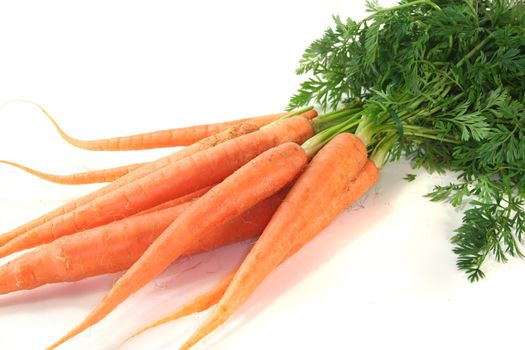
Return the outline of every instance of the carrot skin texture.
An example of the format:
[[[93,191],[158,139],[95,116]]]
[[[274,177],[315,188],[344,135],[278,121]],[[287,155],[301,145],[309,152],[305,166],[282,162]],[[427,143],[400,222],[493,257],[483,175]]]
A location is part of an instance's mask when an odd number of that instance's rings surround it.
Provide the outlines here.
[[[170,208],[197,198],[201,196],[210,190],[214,186],[208,186],[183,196],[170,200],[148,209],[139,212],[133,215],[134,216],[142,215],[147,214],[165,209]]]
[[[151,243],[183,212],[193,203],[188,201],[157,211],[138,215],[58,239],[51,243],[37,248],[9,262],[0,268],[0,294],[23,290],[33,289],[45,284],[76,281],[92,276],[122,271],[128,269],[144,252]],[[222,246],[254,237],[260,234],[284,197],[286,193],[282,191],[256,204],[240,215],[210,230],[202,240],[193,242],[182,256],[189,256],[212,250]]]
[[[235,270],[220,281],[208,291],[198,296],[173,313],[135,332],[129,339],[138,335],[150,329],[160,325],[194,313],[201,312],[218,303],[224,294],[232,280],[237,270]],[[353,203],[367,192],[370,187],[377,181],[378,175],[378,170],[373,161],[369,160],[358,175],[342,193],[338,195],[337,203]],[[308,235],[303,236],[303,239],[296,241],[283,261],[294,254],[315,237],[316,233],[312,231],[308,231]]]
[[[138,258],[145,249],[166,226],[184,210],[189,207],[190,201],[174,207],[143,215],[139,215],[64,237],[30,251],[0,267],[0,295],[15,291],[33,289],[47,283],[69,282],[104,273],[118,272],[130,265],[129,260],[134,257]]]
[[[173,129],[160,130],[151,132],[112,138],[93,140],[82,140],[74,138],[66,134],[50,116],[46,113],[52,121],[62,138],[72,145],[84,149],[94,151],[116,151],[139,150],[180,146],[187,146],[232,127],[245,123],[249,123],[258,127],[266,125],[282,117],[286,113],[280,113],[257,117],[247,118],[212,124],[198,125]]]
[[[302,148],[295,143],[287,142],[270,149],[256,157],[235,172],[200,198],[187,210],[174,221],[148,248],[145,252],[115,284],[101,302],[84,321],[59,340],[48,349],[54,348],[98,322],[131,295],[158,275],[186,251],[188,246],[193,241],[202,239],[210,229],[240,214],[260,201],[278,192],[297,177],[307,163],[307,156]]]
[[[75,185],[111,182],[135,170],[144,165],[144,163],[140,163],[105,169],[96,170],[66,175],[60,175],[41,172],[17,163],[8,161],[0,160],[1,163],[13,166],[49,182],[66,185]]]
[[[4,245],[11,240],[37,227],[46,223],[59,216],[64,215],[101,196],[114,191],[130,183],[146,176],[153,172],[163,168],[193,154],[200,152],[237,137],[243,135],[256,131],[257,127],[250,124],[243,124],[238,127],[234,127],[200,141],[188,147],[173,153],[147,164],[132,172],[95,191],[68,203],[44,215],[6,233],[0,235],[0,247]]]
[[[247,134],[182,159],[159,170],[122,187],[117,191],[101,196],[86,204],[31,231],[12,240],[0,248],[0,258],[15,252],[42,244],[50,242],[62,236],[71,234],[111,222],[132,215],[160,204],[171,199],[186,195],[199,189],[219,183],[258,155],[271,148],[288,141],[302,143],[313,134],[312,126],[308,120],[302,117],[298,116],[280,122],[271,127]]]
[[[337,197],[334,202],[334,211],[341,212],[357,200],[367,193],[370,188],[376,183],[379,176],[379,171],[375,164],[372,160],[367,160],[361,171],[356,178],[351,181]],[[304,233],[302,239],[295,240],[292,244],[289,254],[283,259],[283,261],[297,252],[305,245],[317,236],[319,232],[313,230],[309,230]]]
[[[260,284],[288,255],[297,244],[304,244],[323,230],[349,203],[346,196],[340,196],[349,187],[367,161],[366,146],[353,134],[339,134],[331,141],[313,158],[305,172],[300,176],[239,268],[223,296],[212,313],[180,349],[188,349],[227,320],[249,297]]]

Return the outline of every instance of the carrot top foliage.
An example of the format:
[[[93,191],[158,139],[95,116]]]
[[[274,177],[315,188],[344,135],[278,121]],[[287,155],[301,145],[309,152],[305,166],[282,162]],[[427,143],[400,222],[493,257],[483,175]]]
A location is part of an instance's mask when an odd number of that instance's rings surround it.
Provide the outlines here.
[[[405,156],[412,160],[415,167],[422,167],[431,172],[453,171],[459,174],[455,181],[445,186],[438,186],[427,196],[434,201],[448,201],[454,206],[464,208],[463,222],[452,238],[459,268],[465,271],[472,282],[484,277],[483,264],[489,256],[505,263],[509,255],[523,257],[522,246],[525,229],[525,1],[521,0],[406,0],[391,8],[382,8],[374,1],[366,2],[370,15],[360,22],[334,17],[335,25],[309,46],[304,53],[296,73],[308,76],[290,101],[289,108],[315,103],[324,109],[353,109],[347,121],[347,131],[356,132],[367,143],[371,157],[379,163]]]

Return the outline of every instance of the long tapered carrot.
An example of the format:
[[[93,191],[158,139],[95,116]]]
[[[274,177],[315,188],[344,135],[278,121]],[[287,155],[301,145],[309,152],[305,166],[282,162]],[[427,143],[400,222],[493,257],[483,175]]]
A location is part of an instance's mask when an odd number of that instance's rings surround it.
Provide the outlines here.
[[[300,116],[296,116],[278,123],[274,125],[228,141],[216,146],[182,159],[159,170],[122,187],[115,191],[101,196],[82,206],[62,216],[55,218],[23,235],[16,237],[0,248],[0,258],[15,252],[49,242],[62,236],[70,234],[101,225],[126,217],[155,206],[171,199],[186,195],[205,187],[217,184],[261,153],[275,146],[288,141],[302,143],[314,133],[310,121]]]
[[[201,197],[187,210],[174,221],[150,246],[136,263],[116,282],[111,290],[102,301],[85,320],[49,348],[52,349],[101,320],[128,297],[154,278],[166,268],[186,250],[189,244],[193,241],[202,239],[210,229],[238,215],[261,200],[276,193],[297,177],[307,163],[307,156],[303,149],[295,143],[288,142],[270,149],[256,157]]]
[[[90,184],[97,183],[111,182],[135,170],[144,165],[144,163],[139,163],[116,167],[71,174],[65,175],[52,174],[41,172],[18,163],[4,160],[0,160],[0,163],[10,165],[22,170],[30,174],[38,177],[47,181],[59,184],[70,185]]]
[[[219,302],[232,280],[237,270],[236,269],[218,282],[208,291],[196,297],[171,314],[147,326],[140,329],[129,337],[128,340],[143,333],[148,330],[171,321],[173,321],[188,315],[206,310]],[[352,203],[365,194],[372,185],[376,182],[378,175],[378,170],[372,161],[368,160],[364,167],[354,180],[350,184],[347,190],[338,195],[337,201]],[[303,236],[304,239],[296,241],[289,252],[283,260],[293,255],[311,240],[310,236]]]
[[[181,349],[188,349],[201,339],[226,321],[248,298],[259,285],[287,256],[292,249],[298,244],[303,244],[320,232],[349,204],[348,197],[340,195],[349,190],[353,181],[366,163],[367,155],[365,146],[357,137],[351,134],[339,134],[322,149],[313,159],[307,169],[296,182],[247,256],[242,263],[221,299],[212,313],[189,339],[182,345]]]
[[[111,192],[136,180],[144,177],[151,173],[191,155],[213,147],[217,145],[240,136],[256,131],[257,127],[251,124],[244,124],[229,129],[205,139],[183,149],[170,154],[157,160],[147,164],[134,171],[95,191],[68,203],[15,229],[0,235],[0,246],[4,245],[11,240],[41,225],[45,224],[55,218],[72,211],[96,198]]]
[[[231,127],[244,123],[250,123],[259,127],[263,126],[278,119],[284,115],[284,113],[279,113],[266,116],[242,119],[228,122],[193,126],[166,130],[160,130],[152,132],[112,138],[93,140],[81,140],[70,137],[61,130],[60,135],[69,143],[80,148],[95,151],[112,151],[139,150],[180,146],[186,146]]]
[[[130,267],[143,253],[147,248],[168,226],[175,219],[191,205],[191,201],[153,212],[138,215],[62,238],[24,254],[0,267],[0,294],[23,290],[33,289],[45,284],[76,281],[92,276],[122,271]],[[261,233],[286,193],[282,191],[256,204],[240,215],[218,226],[212,228],[202,240],[192,242],[182,256],[188,256],[212,250],[222,246],[257,236]]]
[[[260,127],[268,124],[284,116],[287,113],[279,113],[224,122],[200,125],[171,129],[162,130],[126,136],[94,140],[82,140],[74,138],[68,135],[42,106],[36,104],[52,123],[62,138],[70,144],[80,148],[95,151],[111,151],[142,150],[147,149],[190,145],[203,139],[227,129],[245,123],[249,123]]]

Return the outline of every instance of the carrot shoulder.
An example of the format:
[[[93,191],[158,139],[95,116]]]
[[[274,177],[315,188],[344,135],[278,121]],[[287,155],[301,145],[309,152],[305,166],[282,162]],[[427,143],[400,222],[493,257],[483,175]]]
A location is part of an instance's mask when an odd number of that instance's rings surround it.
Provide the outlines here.
[[[64,175],[53,174],[45,173],[11,161],[0,160],[0,163],[10,165],[22,170],[30,174],[38,177],[47,181],[59,184],[70,185],[90,184],[97,183],[111,182],[135,170],[144,165],[144,163],[133,164],[117,167]]]
[[[224,131],[218,134],[209,137],[183,149],[170,154],[157,160],[147,164],[134,171],[95,191],[68,203],[15,229],[0,235],[0,247],[4,245],[11,240],[29,231],[47,223],[56,218],[66,214],[99,197],[114,191],[128,184],[137,180],[193,154],[200,152],[240,136],[256,131],[257,127],[250,124],[244,124]]]
[[[348,189],[363,167],[367,159],[367,154],[365,146],[358,138],[351,134],[340,134],[327,144],[313,159],[304,173],[300,176],[239,268],[223,296],[212,313],[180,349],[188,349],[201,339],[226,321],[248,298],[262,281],[286,258],[291,250],[298,244],[304,244],[324,229],[349,203],[344,193]]]
[[[170,225],[151,245],[140,258],[115,284],[111,290],[89,316],[79,325],[49,348],[52,349],[101,320],[128,297],[154,278],[187,250],[188,245],[195,241],[203,238],[210,229],[238,215],[258,202],[276,193],[297,177],[307,163],[307,157],[303,149],[295,143],[288,142],[270,149],[253,159],[204,195]]]
[[[128,268],[137,261],[151,243],[183,212],[192,204],[190,200],[184,203],[175,203],[170,207],[155,211],[134,216],[72,235],[63,237],[49,244],[37,248],[9,262],[0,268],[0,294],[35,288],[45,284],[76,281],[92,276],[122,271]],[[286,192],[282,191],[258,203],[245,212],[221,225],[212,228],[204,238],[191,244],[183,255],[188,256],[208,251],[259,235],[269,221]]]
[[[288,141],[301,143],[314,133],[309,121],[299,116],[282,121],[272,126],[231,140],[180,160],[133,182],[123,186],[117,190],[99,197],[62,216],[53,219],[23,235],[15,238],[0,248],[0,257],[25,249],[50,242],[60,237],[108,223],[134,214],[158,205],[171,199],[186,195],[199,189],[219,183],[261,153],[275,146]]]

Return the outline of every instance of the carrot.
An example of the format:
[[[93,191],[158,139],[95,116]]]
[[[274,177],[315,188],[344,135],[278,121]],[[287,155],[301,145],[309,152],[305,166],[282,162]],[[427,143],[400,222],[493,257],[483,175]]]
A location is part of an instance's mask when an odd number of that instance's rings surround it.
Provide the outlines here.
[[[146,176],[153,172],[163,168],[193,154],[197,153],[215,146],[242,135],[248,134],[257,130],[256,126],[249,124],[242,124],[200,141],[192,145],[147,164],[140,168],[126,175],[103,187],[76,200],[70,202],[46,214],[0,236],[0,246],[4,245],[11,240],[49,222],[55,218],[64,215],[101,196],[116,190],[130,183]]]
[[[92,276],[123,271],[130,267],[171,222],[188,209],[192,202],[188,201],[157,211],[138,215],[58,239],[51,243],[37,248],[9,262],[0,268],[0,295],[16,291],[32,289],[48,283],[68,282],[80,280]],[[257,204],[240,215],[218,226],[212,228],[203,240],[191,242],[183,255],[188,256],[212,250],[222,246],[260,235],[286,193],[282,191]]]
[[[65,133],[59,125],[42,106],[36,104],[52,123],[62,138],[72,145],[80,148],[95,151],[115,151],[138,150],[167,147],[182,146],[186,146],[227,129],[245,123],[249,123],[258,127],[258,128],[268,124],[286,115],[288,113],[279,113],[218,123],[192,126],[173,129],[161,130],[152,132],[114,138],[93,140],[80,140],[72,137]],[[316,112],[308,112],[308,115],[312,115]]]
[[[357,177],[349,183],[334,203],[338,206],[337,211],[341,211],[348,207],[368,192],[368,191],[377,181],[379,175],[379,171],[373,160],[368,159],[363,168]],[[316,237],[318,233],[313,230],[305,233],[302,240],[296,240],[293,244],[289,254],[285,259],[298,251],[306,244]]]
[[[148,330],[168,322],[173,321],[185,316],[205,310],[219,302],[232,280],[237,270],[235,270],[220,281],[208,291],[198,296],[173,313],[139,330],[132,335],[127,340],[139,335]],[[378,170],[372,161],[368,160],[364,167],[355,179],[351,183],[345,193],[338,194],[338,200],[352,203],[361,197],[377,179],[378,175]],[[308,236],[303,239],[296,241],[290,251],[283,260],[293,255],[312,239]],[[309,232],[313,235],[316,233]]]
[[[352,187],[352,183],[363,167],[367,159],[366,146],[355,136],[347,133],[338,135],[331,141],[315,156],[306,170],[296,182],[239,268],[223,296],[210,316],[182,346],[181,349],[188,349],[227,320],[253,292],[256,288],[288,255],[293,248],[310,240],[325,228],[349,203],[346,193]],[[365,188],[369,188],[371,184],[365,182]]]
[[[97,183],[111,182],[144,165],[144,163],[140,163],[105,169],[96,170],[66,175],[60,175],[44,173],[20,164],[10,161],[0,160],[0,163],[10,165],[22,170],[28,173],[50,182],[61,184],[70,185],[90,184]]]
[[[202,239],[210,229],[238,215],[261,200],[270,196],[277,192],[299,175],[307,162],[307,156],[303,149],[295,143],[288,142],[270,149],[255,158],[231,175],[200,198],[171,224],[150,246],[136,263],[116,282],[111,290],[85,320],[48,349],[52,349],[101,320],[127,298],[159,274],[176,259],[187,250],[188,245],[193,241]]]
[[[53,219],[23,235],[16,237],[0,248],[0,258],[15,252],[49,242],[62,236],[70,234],[101,225],[129,216],[167,201],[190,193],[205,187],[217,184],[262,152],[281,143],[289,141],[302,142],[314,133],[310,123],[306,118],[298,117],[287,119],[272,126],[231,140],[217,146],[192,155],[126,185],[113,192],[107,194],[93,200],[64,215]]]

